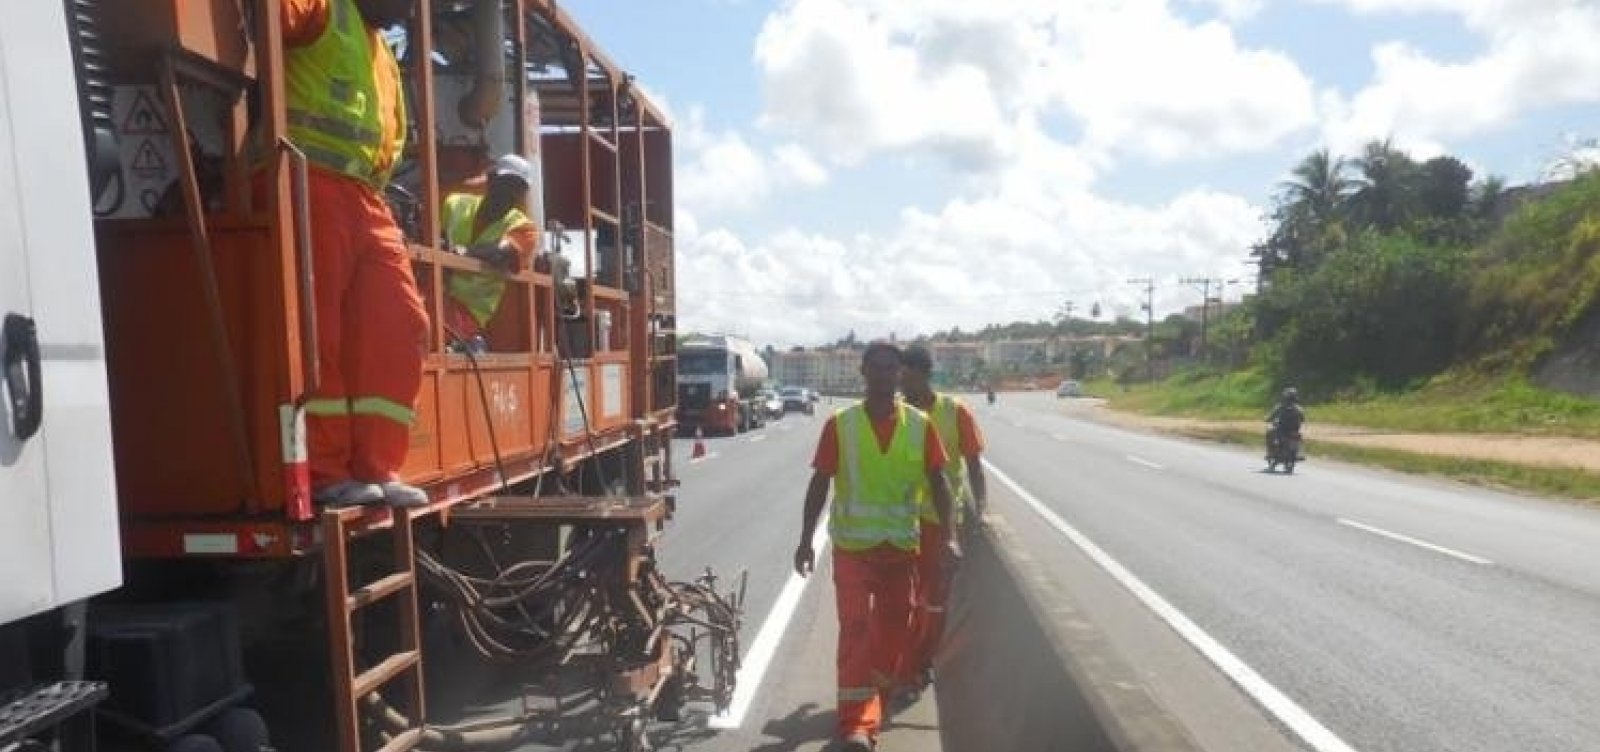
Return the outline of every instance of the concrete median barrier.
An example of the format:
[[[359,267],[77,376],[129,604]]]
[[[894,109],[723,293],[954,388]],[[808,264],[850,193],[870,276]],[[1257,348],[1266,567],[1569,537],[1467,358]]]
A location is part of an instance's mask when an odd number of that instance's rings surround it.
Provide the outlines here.
[[[936,665],[938,705],[944,752],[1101,752],[1198,752],[1200,747],[1178,721],[1147,690],[1134,670],[1116,653],[1100,628],[1019,542],[1014,531],[1003,518],[993,517],[987,530],[972,537],[952,595],[947,636]]]

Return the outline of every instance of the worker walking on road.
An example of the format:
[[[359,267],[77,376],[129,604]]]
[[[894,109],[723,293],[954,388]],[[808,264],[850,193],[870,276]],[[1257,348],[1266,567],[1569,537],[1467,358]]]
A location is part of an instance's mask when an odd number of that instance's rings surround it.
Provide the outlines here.
[[[399,507],[426,503],[424,492],[400,481],[397,473],[407,455],[414,403],[420,387],[428,320],[414,280],[408,250],[382,194],[405,144],[406,120],[399,67],[379,31],[404,21],[412,13],[414,0],[281,0],[281,17],[284,42],[289,138],[309,160],[309,197],[320,383],[306,406],[313,498],[319,505],[338,506],[385,502]]]
[[[814,472],[807,491],[800,542],[794,554],[794,570],[803,577],[813,571],[815,560],[812,538],[832,485],[833,507],[829,525],[839,626],[837,656],[838,734],[847,752],[865,752],[875,748],[887,702],[908,648],[923,495],[929,494],[940,521],[951,515],[951,498],[943,476],[944,450],[928,416],[896,398],[901,352],[894,345],[877,341],[864,350],[861,371],[866,387],[865,400],[835,413],[824,425],[813,462]],[[960,548],[953,534],[938,543],[959,558]]]
[[[526,270],[537,249],[539,232],[524,210],[532,181],[532,165],[520,155],[508,154],[499,158],[489,170],[484,196],[455,192],[444,199],[442,218],[446,242],[459,253],[479,259],[492,268],[495,272],[448,271],[446,280],[447,298],[446,321],[459,347],[479,351],[487,350],[486,328],[499,309],[507,286],[506,275]]]
[[[940,520],[949,519],[957,529],[966,521],[973,525],[986,511],[986,486],[981,460],[983,438],[972,413],[965,403],[951,395],[934,392],[931,386],[932,359],[928,349],[913,345],[904,351],[902,358],[901,388],[907,402],[929,415],[939,435],[948,462],[944,466],[944,475],[953,498],[952,515],[940,516],[928,497],[922,510],[921,541],[917,562],[917,588],[912,621],[912,646],[897,683],[913,691],[931,683],[933,659],[944,631],[946,606],[953,571],[942,543],[951,533]]]

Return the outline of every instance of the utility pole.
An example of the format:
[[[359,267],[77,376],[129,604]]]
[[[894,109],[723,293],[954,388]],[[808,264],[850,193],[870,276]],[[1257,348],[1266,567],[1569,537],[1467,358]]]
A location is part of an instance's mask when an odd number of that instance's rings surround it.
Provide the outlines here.
[[[1212,285],[1216,285],[1219,294],[1224,283],[1223,279],[1204,277],[1206,278],[1184,278],[1180,280],[1183,284],[1198,285],[1202,292],[1201,323],[1199,350],[1201,361],[1205,359],[1209,306],[1214,302],[1221,302],[1220,296],[1214,299],[1211,294]]]
[[[1153,302],[1154,282],[1153,278],[1133,278],[1128,280],[1128,284],[1143,285],[1145,289],[1146,302],[1141,306],[1147,315],[1146,360],[1147,380],[1153,382],[1154,378],[1153,369]]]

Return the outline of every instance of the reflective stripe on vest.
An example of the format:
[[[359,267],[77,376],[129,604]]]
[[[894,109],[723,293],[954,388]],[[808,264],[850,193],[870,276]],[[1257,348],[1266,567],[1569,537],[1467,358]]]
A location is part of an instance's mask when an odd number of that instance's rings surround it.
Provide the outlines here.
[[[509,231],[531,221],[520,209],[512,208],[499,220],[489,225],[476,237],[472,236],[473,220],[484,198],[467,194],[453,194],[445,199],[441,221],[445,228],[446,241],[451,245],[470,246],[500,242]],[[503,275],[493,273],[460,271],[450,272],[447,287],[450,296],[467,309],[480,326],[486,326],[497,310],[507,287],[507,281]]]
[[[375,33],[367,26],[353,0],[329,0],[329,21],[315,43],[286,50],[286,88],[290,139],[313,163],[349,176],[380,189],[385,186],[404,145],[405,112],[403,94],[397,86],[390,95],[399,127],[392,143],[384,143],[382,102],[374,66],[385,66],[391,73],[391,81],[400,82],[399,69],[386,43],[374,43]]]
[[[830,534],[835,545],[844,551],[861,551],[885,544],[907,551],[917,551],[920,539],[919,508],[926,482],[924,441],[927,431],[927,418],[922,412],[897,401],[895,430],[886,452],[880,448],[871,420],[861,403],[835,413],[835,429],[841,466],[833,479],[834,509],[830,519]]]
[[[964,505],[970,501],[971,495],[967,480],[964,457],[961,452],[961,440],[959,424],[959,402],[953,397],[942,394],[936,394],[930,415],[945,450],[946,460],[943,471],[952,496],[952,516],[960,523]],[[930,492],[923,497],[922,520],[936,524],[940,521]]]

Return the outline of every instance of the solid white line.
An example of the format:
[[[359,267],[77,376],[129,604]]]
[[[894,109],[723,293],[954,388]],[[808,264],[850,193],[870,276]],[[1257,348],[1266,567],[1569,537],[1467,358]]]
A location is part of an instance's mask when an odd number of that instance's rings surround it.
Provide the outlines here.
[[[1401,534],[1389,531],[1344,518],[1336,518],[1339,524],[1354,528],[1397,541],[1409,544],[1479,565],[1490,565],[1494,563],[1490,560],[1458,551]]]
[[[1148,460],[1132,455],[1127,455],[1126,459],[1134,463],[1150,468],[1158,470],[1165,469],[1164,466]]]
[[[708,718],[708,726],[717,729],[728,730],[740,727],[784,634],[807,584],[810,579],[791,572],[773,607],[769,612],[741,664],[736,676],[736,688],[727,712]],[[826,532],[830,515],[826,509],[821,516],[813,535],[812,544],[818,563],[826,556],[829,542]]]
[[[1039,515],[1150,609],[1257,702],[1317,752],[1355,752],[1352,748],[1249,666],[1223,646],[1089,539],[1066,522],[985,458],[984,464],[987,471],[1016,493]]]
[[[697,464],[701,462],[717,458],[721,455],[717,452],[710,452],[698,458],[692,458],[688,461],[690,465]]]
[[[761,434],[750,437],[748,440],[751,444],[752,443],[763,441],[768,438],[766,434]]]

